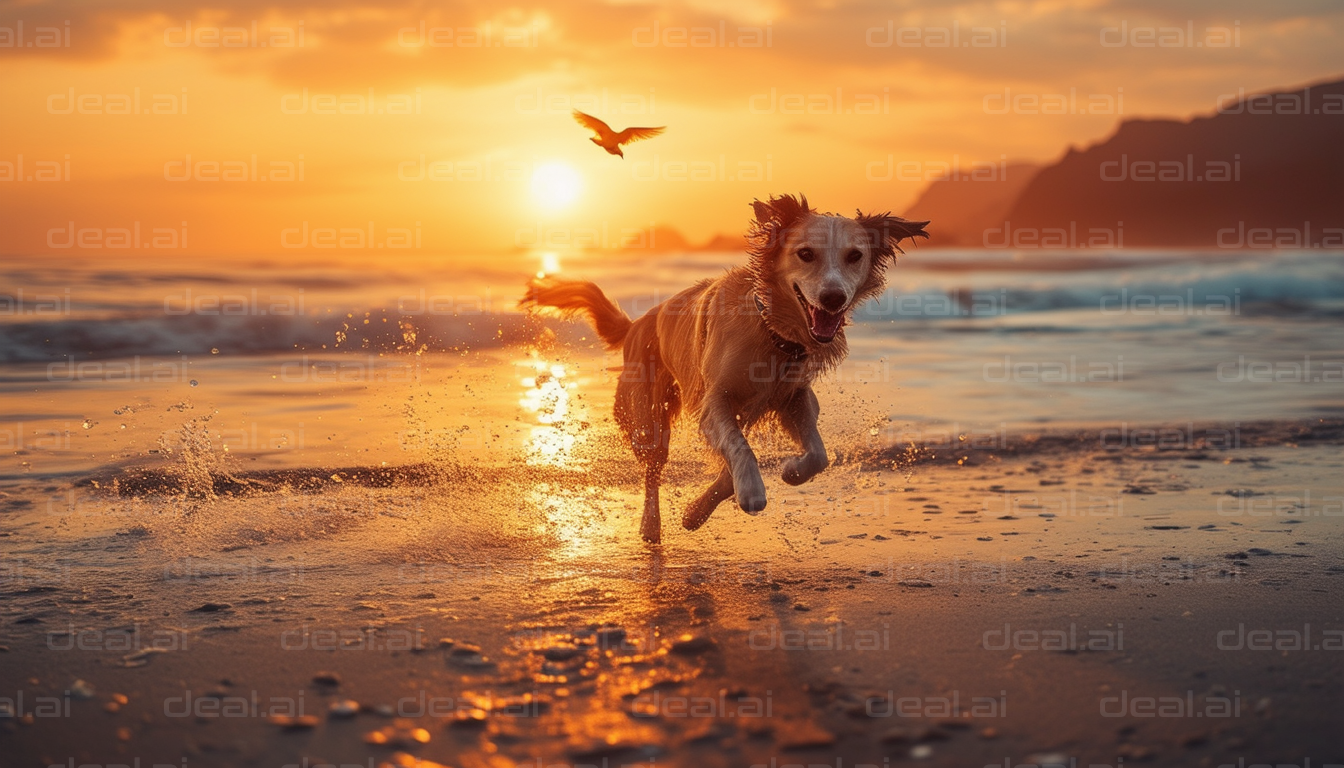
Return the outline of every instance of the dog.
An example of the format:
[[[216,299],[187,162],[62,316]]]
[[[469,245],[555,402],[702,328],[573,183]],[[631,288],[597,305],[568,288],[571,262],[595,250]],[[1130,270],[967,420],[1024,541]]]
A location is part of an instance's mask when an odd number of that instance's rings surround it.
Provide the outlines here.
[[[685,511],[681,522],[688,531],[702,527],[719,504],[731,496],[742,510],[754,516],[767,506],[766,492],[757,459],[745,437],[753,427],[772,417],[803,452],[784,461],[782,479],[793,486],[804,483],[828,467],[829,459],[817,426],[819,403],[811,384],[820,375],[838,365],[848,355],[844,326],[855,307],[884,290],[886,269],[895,261],[901,239],[925,237],[927,222],[914,222],[885,213],[846,217],[812,210],[805,196],[784,195],[752,202],[755,216],[747,236],[749,261],[716,279],[701,281],[633,320],[591,282],[540,278],[532,281],[519,305],[527,311],[586,317],[609,350],[623,349],[623,366],[615,394],[614,415],[625,438],[644,470],[644,503],[641,538],[656,545],[662,537],[658,487],[668,458],[671,424],[681,414],[697,417],[701,434],[722,465],[717,478]]]

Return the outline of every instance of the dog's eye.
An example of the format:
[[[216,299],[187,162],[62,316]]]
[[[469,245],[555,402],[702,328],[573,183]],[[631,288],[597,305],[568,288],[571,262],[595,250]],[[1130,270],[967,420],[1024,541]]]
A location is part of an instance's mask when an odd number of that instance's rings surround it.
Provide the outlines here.
[[[858,263],[863,258],[863,253],[857,249],[849,252],[846,256],[846,262],[850,264]]]
[[[815,258],[814,252],[809,248],[802,248],[796,253],[799,259],[804,262],[812,262]]]

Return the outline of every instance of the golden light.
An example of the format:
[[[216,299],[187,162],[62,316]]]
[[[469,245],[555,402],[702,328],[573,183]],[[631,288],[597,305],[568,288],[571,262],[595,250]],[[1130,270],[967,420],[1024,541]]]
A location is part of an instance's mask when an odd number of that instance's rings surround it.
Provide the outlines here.
[[[531,178],[531,190],[534,200],[543,207],[552,210],[558,210],[567,207],[576,201],[583,188],[583,178],[573,167],[561,162],[548,162],[537,167]]]
[[[545,252],[540,255],[541,267],[538,277],[541,277],[547,274],[553,274],[558,273],[561,269],[560,262],[558,254],[551,252]]]
[[[571,413],[572,393],[577,387],[563,364],[534,359],[517,363],[525,371],[519,380],[524,390],[518,404],[537,422],[531,427],[526,460],[529,465],[569,466],[573,458],[572,451],[581,440],[573,421],[576,415]],[[581,421],[586,414],[576,416]]]

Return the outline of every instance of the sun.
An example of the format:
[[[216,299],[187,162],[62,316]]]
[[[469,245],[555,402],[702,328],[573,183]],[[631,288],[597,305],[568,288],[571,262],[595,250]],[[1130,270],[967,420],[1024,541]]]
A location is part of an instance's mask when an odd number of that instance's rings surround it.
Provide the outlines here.
[[[583,180],[580,174],[572,167],[562,162],[548,162],[536,168],[531,178],[531,190],[534,200],[544,208],[555,210],[566,208],[576,201],[583,188]]]

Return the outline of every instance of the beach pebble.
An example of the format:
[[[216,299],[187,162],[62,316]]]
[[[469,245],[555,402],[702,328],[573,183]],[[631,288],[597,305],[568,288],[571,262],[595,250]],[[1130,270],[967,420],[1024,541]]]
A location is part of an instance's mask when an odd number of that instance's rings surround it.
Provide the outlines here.
[[[544,658],[549,661],[554,661],[561,662],[573,659],[584,654],[584,649],[578,647],[568,646],[552,646],[541,651]]]
[[[487,722],[488,713],[484,709],[476,708],[466,710],[457,712],[451,724],[458,727],[483,727]]]
[[[715,643],[711,638],[701,635],[694,635],[687,633],[681,635],[671,644],[670,652],[685,655],[697,655],[711,650],[715,647]]]
[[[350,699],[342,699],[331,703],[328,710],[330,716],[340,718],[354,717],[360,710],[360,706],[357,701]]]
[[[95,694],[95,688],[89,683],[81,679],[77,679],[71,685],[69,690],[73,697],[77,699],[91,699]]]
[[[420,758],[402,751],[398,751],[393,753],[390,759],[378,764],[378,768],[447,768],[449,767],[428,759]]]
[[[323,686],[330,686],[334,687],[341,685],[341,679],[339,675],[333,672],[325,671],[320,671],[313,676],[312,680],[315,684]]]
[[[597,630],[595,637],[600,648],[607,649],[613,647],[622,645],[627,637],[627,633],[625,629],[620,627],[604,627]]]
[[[365,743],[373,745],[399,747],[408,747],[418,744],[429,743],[431,736],[429,731],[423,728],[416,727],[412,721],[399,719],[394,724],[366,733],[363,738]]]
[[[639,749],[642,745],[618,737],[613,734],[603,739],[589,740],[574,738],[566,748],[567,752],[575,757],[587,761],[601,758],[606,765],[607,759],[628,751]]]
[[[286,730],[305,730],[313,728],[317,726],[319,722],[318,717],[311,715],[303,715],[295,717],[283,715],[273,715],[267,718],[267,722],[280,727]]]
[[[811,721],[788,723],[779,737],[779,745],[782,749],[787,751],[823,748],[828,747],[835,743],[836,738],[834,734]]]
[[[168,652],[165,648],[154,647],[143,649],[139,651],[129,654],[122,657],[122,666],[129,668],[143,667],[148,664],[151,657],[156,654]]]

